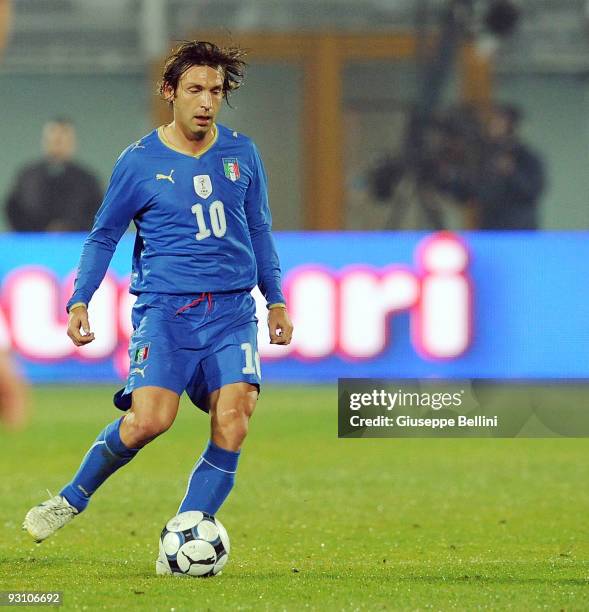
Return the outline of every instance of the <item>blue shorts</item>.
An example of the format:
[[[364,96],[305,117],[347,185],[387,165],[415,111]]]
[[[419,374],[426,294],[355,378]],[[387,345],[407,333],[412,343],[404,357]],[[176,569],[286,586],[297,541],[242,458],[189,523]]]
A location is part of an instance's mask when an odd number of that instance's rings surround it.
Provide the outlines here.
[[[211,392],[231,383],[246,382],[259,387],[261,382],[260,361],[257,346],[257,319],[255,315],[255,301],[248,291],[227,293],[204,293],[198,296],[153,294],[147,293],[139,296],[132,310],[133,333],[129,343],[130,370],[126,386],[114,395],[114,405],[122,410],[131,408],[131,391],[144,386],[157,386],[171,390],[180,395],[185,391],[196,406],[208,412],[207,397]]]

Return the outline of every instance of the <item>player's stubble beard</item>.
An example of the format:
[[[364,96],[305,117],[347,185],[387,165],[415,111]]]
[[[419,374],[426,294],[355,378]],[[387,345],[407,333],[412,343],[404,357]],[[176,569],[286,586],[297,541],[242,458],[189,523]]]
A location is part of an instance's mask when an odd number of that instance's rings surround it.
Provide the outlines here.
[[[210,130],[206,130],[202,131],[199,131],[195,133],[194,134],[194,140],[198,142],[200,142],[204,140],[209,131]]]
[[[193,131],[191,132],[192,136],[191,140],[193,140],[197,142],[202,142],[207,136],[211,131],[213,123],[211,121],[211,125],[207,128],[203,129],[198,129],[198,131]]]

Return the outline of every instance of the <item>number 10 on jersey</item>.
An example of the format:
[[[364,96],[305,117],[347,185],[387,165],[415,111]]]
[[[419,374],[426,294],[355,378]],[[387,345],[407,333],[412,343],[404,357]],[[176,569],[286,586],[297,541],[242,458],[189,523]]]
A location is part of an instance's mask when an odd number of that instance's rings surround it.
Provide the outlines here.
[[[227,227],[223,203],[219,200],[212,202],[208,210],[208,214],[210,223],[208,225],[205,216],[205,211],[202,204],[196,204],[191,207],[191,211],[195,215],[197,224],[199,230],[195,235],[196,240],[199,241],[211,236],[211,230],[215,237],[220,238],[225,235]]]

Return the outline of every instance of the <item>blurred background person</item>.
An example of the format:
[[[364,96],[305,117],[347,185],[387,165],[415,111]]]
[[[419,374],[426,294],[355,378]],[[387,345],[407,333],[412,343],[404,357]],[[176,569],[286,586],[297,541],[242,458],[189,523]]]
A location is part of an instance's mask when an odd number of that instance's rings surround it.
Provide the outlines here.
[[[11,4],[10,0],[0,0],[0,56],[7,43],[9,30],[11,21]]]
[[[421,208],[426,212],[430,226],[440,229],[447,228],[443,205],[445,201],[451,202],[456,209],[462,209],[472,220],[472,227],[485,230],[538,230],[539,205],[546,183],[544,165],[541,157],[520,140],[518,128],[523,114],[514,105],[493,103],[489,111],[483,112],[475,108],[462,105],[450,107],[434,117],[424,127],[424,145],[415,164],[416,190]],[[375,169],[372,176],[375,193],[389,197],[395,180],[403,167],[404,158],[385,158]]]
[[[0,337],[0,423],[10,430],[19,430],[25,427],[28,422],[30,413],[28,399],[28,385],[20,373],[9,351],[9,346],[3,342]]]
[[[489,230],[527,230],[538,229],[538,205],[545,186],[544,164],[539,156],[519,139],[519,128],[522,117],[521,111],[516,106],[504,104],[493,106],[486,122],[486,136],[487,149],[481,173],[476,184],[476,204],[478,208],[479,228]]]
[[[74,160],[77,144],[75,126],[69,118],[56,118],[49,121],[44,125],[42,137],[43,158],[28,164],[19,171],[6,203],[6,216],[11,229],[15,231],[88,231],[92,225],[93,218],[101,202],[103,193],[99,182],[94,173]]]
[[[27,398],[28,394],[27,385],[15,366],[9,351],[9,340],[0,334],[0,420],[8,429],[15,430],[23,428],[27,423],[29,414]],[[0,0],[0,58],[7,41],[11,14],[11,3],[7,0]]]

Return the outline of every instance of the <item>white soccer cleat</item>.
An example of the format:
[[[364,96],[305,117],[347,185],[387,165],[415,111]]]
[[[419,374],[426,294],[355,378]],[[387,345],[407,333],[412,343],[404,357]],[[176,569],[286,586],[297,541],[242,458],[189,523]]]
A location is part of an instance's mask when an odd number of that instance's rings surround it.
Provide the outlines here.
[[[23,529],[26,529],[36,542],[41,542],[68,523],[78,514],[78,510],[70,504],[64,497],[57,495],[29,510],[23,522]]]

